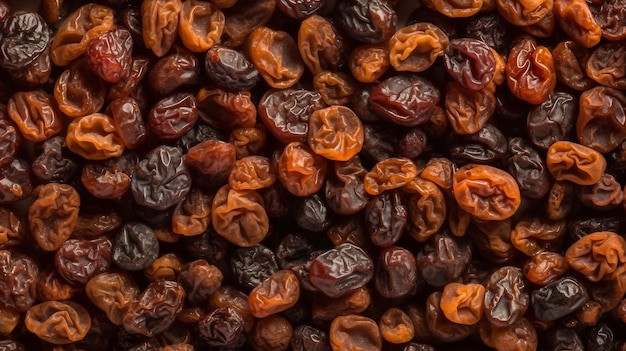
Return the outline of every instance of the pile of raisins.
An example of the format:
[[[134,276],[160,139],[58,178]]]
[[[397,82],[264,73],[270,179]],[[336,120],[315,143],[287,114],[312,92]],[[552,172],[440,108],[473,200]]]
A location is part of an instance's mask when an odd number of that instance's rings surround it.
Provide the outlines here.
[[[93,4],[78,0],[0,1],[0,351],[200,351],[456,351],[621,351],[626,349],[626,80],[626,2],[620,0],[96,0]]]

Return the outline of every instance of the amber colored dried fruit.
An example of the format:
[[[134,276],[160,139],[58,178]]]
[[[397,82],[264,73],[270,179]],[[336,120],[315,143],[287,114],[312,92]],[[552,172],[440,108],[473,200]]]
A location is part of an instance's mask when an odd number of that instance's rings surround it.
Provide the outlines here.
[[[50,56],[54,64],[58,66],[64,66],[68,65],[75,59],[84,54],[90,41],[98,36],[107,32],[113,28],[114,24],[114,13],[112,9],[104,6],[93,3],[89,3],[77,9],[64,19],[56,33],[50,45]]]
[[[288,33],[281,31],[276,31],[266,27],[260,27],[251,32],[248,39],[248,50],[250,59],[259,71],[261,75],[270,87],[283,89],[288,88],[296,84],[304,72],[305,67],[300,57],[297,45],[295,41]]]
[[[585,71],[586,62],[589,56],[588,50],[574,41],[568,40],[564,40],[559,43],[552,51],[554,63],[558,80],[562,83],[574,89],[581,91],[591,88],[596,84],[595,81],[588,77]]]
[[[0,207],[0,248],[6,247],[14,244],[18,244],[22,243],[25,238],[26,234],[26,229],[25,224],[16,214],[16,213],[8,209]]]
[[[554,90],[556,83],[556,73],[552,54],[548,48],[537,44],[533,39],[523,39],[514,45],[509,54],[506,66],[507,83],[510,90],[516,97],[532,104],[539,104],[546,100],[550,93]],[[544,2],[552,2],[552,0],[547,0]]]
[[[422,242],[426,240],[441,229],[446,219],[447,209],[445,195],[435,183],[420,177],[416,177],[402,188],[403,192],[411,194],[405,202],[407,207],[408,215],[407,232],[418,241]]]
[[[364,184],[366,192],[372,195],[378,195],[384,191],[399,188],[406,185],[417,176],[417,167],[410,159],[402,158],[391,158],[378,162],[371,171],[367,173],[364,179]]]
[[[440,306],[442,292],[436,291],[429,295],[426,301],[425,312],[425,325],[431,334],[436,340],[452,342],[461,340],[466,338],[471,334],[475,327],[472,326],[454,323],[447,319]]]
[[[505,82],[506,78],[506,57],[499,53],[492,47],[490,47],[490,50],[493,55],[495,60],[495,64],[494,75],[492,81],[485,88],[491,90],[496,87],[491,83],[493,83],[497,86],[501,85]]]
[[[7,105],[7,113],[9,117],[19,128],[22,136],[26,139],[35,142],[41,142],[61,132],[62,127],[61,116],[48,94],[41,90],[26,92],[18,92],[11,96]]]
[[[148,0],[142,2],[141,11],[141,15],[142,21],[141,25],[144,44],[149,49],[153,51],[156,56],[161,57],[165,55],[171,48],[178,35],[179,15],[182,9],[183,5],[181,0]]]
[[[212,197],[197,188],[192,188],[183,201],[179,202],[176,206],[172,215],[172,231],[177,234],[189,236],[199,235],[206,231],[209,225],[211,217],[210,216]]]
[[[432,23],[424,22],[419,22],[400,29],[393,35],[389,41],[389,57],[391,65],[398,71],[422,72],[429,68],[439,56],[443,56],[445,47],[450,43],[447,35],[438,27]]]
[[[576,311],[576,315],[578,320],[582,325],[587,326],[594,326],[600,322],[600,319],[603,315],[603,310],[601,305],[596,301],[591,300],[586,302]],[[618,315],[620,314],[620,310],[622,310],[621,303],[617,310]]]
[[[574,193],[573,184],[567,181],[555,181],[551,187],[548,196],[548,203],[546,209],[546,213],[549,219],[554,220],[564,219],[571,211],[574,203],[573,200]]]
[[[388,69],[390,67],[389,52],[388,48],[384,45],[363,45],[352,50],[348,59],[348,66],[354,78],[363,83],[372,83],[379,79]]]
[[[116,133],[116,129],[112,118],[104,114],[96,113],[87,116],[76,118],[69,124],[67,134],[65,140],[67,147],[73,152],[88,160],[103,160],[108,158],[121,156],[124,150],[124,145],[121,139]]]
[[[58,345],[68,344],[82,340],[87,334],[91,327],[92,322],[91,317],[87,310],[77,303],[69,301],[64,302],[56,301],[47,301],[32,307],[27,311],[24,322],[27,329],[41,339],[47,342]]]
[[[619,90],[606,87],[594,87],[582,93],[579,100],[579,113],[576,122],[576,133],[580,143],[597,151],[603,153],[611,152],[617,148],[626,138],[626,96]]]
[[[493,328],[491,335],[491,341],[495,349],[499,351],[513,350],[518,351],[530,351],[537,350],[538,344],[538,337],[534,326],[528,319],[523,318],[512,325],[500,328]]]
[[[44,19],[49,25],[54,25],[58,23],[62,19],[62,15],[64,15],[65,8],[62,7],[63,3],[57,0],[44,0],[41,4],[40,11],[39,9],[41,15]]]
[[[434,183],[438,186],[448,195],[452,195],[452,178],[457,166],[447,158],[439,157],[435,157],[430,159],[429,159],[425,166],[423,167],[419,176]]]
[[[567,228],[565,220],[558,220],[554,221],[541,217],[529,217],[520,220],[511,231],[510,237],[512,245],[528,256],[534,256],[539,253],[545,251],[554,251],[559,248]]]
[[[347,315],[335,318],[330,327],[329,335],[332,348],[336,351],[361,350],[362,351],[378,351],[382,350],[382,337],[377,323],[369,318],[359,315]]]
[[[455,18],[469,17],[478,13],[479,11],[484,10],[483,0],[458,1],[452,0],[426,0],[423,4],[427,7],[435,10],[448,17]]]
[[[276,176],[269,159],[262,156],[247,156],[236,161],[229,175],[229,184],[232,189],[239,190],[256,190],[269,187],[275,182]]]
[[[486,125],[496,109],[496,97],[486,89],[478,90],[473,90],[462,87],[458,82],[449,82],[446,88],[445,105],[446,115],[450,126],[456,134],[472,134],[476,133]]]
[[[364,130],[359,118],[351,109],[343,106],[331,106],[326,108],[314,111],[309,119],[308,140],[308,144],[315,153],[331,160],[338,161],[346,161],[350,159],[360,152],[363,145],[364,137]]]
[[[447,222],[451,233],[455,236],[460,237],[465,235],[468,228],[472,219],[469,213],[459,207],[456,203],[453,204],[451,200],[449,202],[450,204],[446,211],[448,211]]]
[[[267,278],[251,291],[248,297],[248,304],[251,314],[258,318],[263,318],[279,312],[285,311],[295,305],[300,297],[300,283],[296,274],[289,270],[282,270],[276,272]]]
[[[131,183],[131,178],[138,159],[131,154],[126,154],[127,157],[114,158],[108,159],[103,162],[92,162],[85,164],[82,170],[80,178],[81,182],[87,191],[98,198],[107,199],[113,199],[120,198],[126,193],[129,188]]]
[[[328,161],[324,158],[314,153],[307,144],[297,142],[293,142],[286,145],[278,161],[278,178],[286,189],[291,193],[297,196],[308,196],[317,192],[323,186],[328,169]]]
[[[192,170],[200,174],[202,180],[201,184],[211,188],[215,188],[225,184],[236,161],[236,151],[233,144],[217,140],[208,139],[197,144],[188,149],[185,159],[185,164]]]
[[[320,322],[331,321],[337,317],[343,315],[354,314],[358,314],[363,312],[370,306],[372,297],[370,291],[365,286],[352,291],[349,293],[337,298],[332,298],[322,295],[318,295],[314,300],[311,307],[311,316],[314,322]]]
[[[284,317],[277,315],[273,315],[268,317],[258,320],[252,333],[250,334],[249,339],[252,344],[255,351],[287,351],[290,345],[290,341],[293,336],[293,328],[290,322]]]
[[[571,38],[579,44],[589,49],[599,43],[602,37],[602,30],[599,24],[595,20],[592,12],[589,7],[587,2],[583,0],[554,0],[553,11],[557,21],[562,29]]]
[[[550,146],[547,153],[546,163],[549,171],[556,180],[568,180],[580,185],[591,185],[599,181],[606,169],[606,161],[603,155],[591,148],[575,143],[567,141],[557,141]]]
[[[325,70],[333,71],[337,71],[342,64],[346,57],[346,51],[344,39],[332,23],[323,17],[314,14],[303,20],[298,31],[297,41],[299,53],[304,63],[312,74],[315,75]]]
[[[313,87],[320,95],[323,101],[328,105],[346,105],[350,102],[358,87],[358,84],[351,75],[341,72],[321,71],[313,77]]]
[[[517,26],[527,26],[535,24],[541,21],[545,17],[553,11],[553,0],[541,0],[537,1],[521,0],[515,0],[511,1],[507,0],[497,0],[498,13],[508,21]]]
[[[602,42],[594,49],[586,62],[585,70],[588,77],[600,84],[609,87],[620,89],[626,88],[626,73],[622,68],[626,61],[626,49],[617,42]]]
[[[596,282],[605,279],[609,279],[623,273],[626,260],[626,242],[620,235],[610,232],[595,232],[582,237],[568,248],[565,257],[567,262],[571,268],[582,274],[591,281]]]
[[[69,238],[77,222],[80,203],[80,197],[77,191],[71,186],[57,183],[50,183],[37,187],[34,191],[35,199],[28,209],[28,220],[31,234],[39,246],[46,251],[54,251],[60,248],[63,243]]]
[[[178,344],[173,344],[164,346],[159,350],[161,351],[193,351],[195,350],[194,346],[188,343],[176,343]]]
[[[219,189],[214,198],[211,211],[213,227],[217,233],[235,245],[242,247],[250,247],[256,245],[264,239],[269,230],[269,219],[265,210],[263,198],[254,190],[235,190],[226,185]]]
[[[254,127],[250,127],[238,128],[231,131],[229,141],[231,143],[235,146],[237,159],[241,159],[248,156],[261,154],[266,149],[267,143],[267,132],[263,125],[258,124]]]
[[[176,243],[183,236],[180,234],[174,233],[170,227],[162,227],[154,230],[154,234],[157,240],[167,243]],[[165,221],[165,219],[162,220]]]
[[[116,325],[122,325],[122,320],[123,316],[130,305],[135,299],[139,293],[139,289],[132,277],[126,273],[111,272],[113,273],[103,273],[94,277],[87,282],[85,289],[86,294],[94,305],[105,312],[109,320]]]
[[[210,2],[193,0],[188,0],[183,3],[179,18],[178,29],[179,35],[184,45],[190,50],[196,52],[205,52],[218,42],[222,34],[225,23],[225,18],[223,13],[215,5]]]
[[[518,185],[512,176],[506,172],[500,169],[490,166],[469,164],[460,168],[453,176],[453,192],[458,205],[464,210],[474,217],[484,220],[502,220],[511,217],[518,209],[521,203],[521,197]]]
[[[80,117],[98,112],[104,104],[106,93],[106,87],[103,80],[98,77],[92,70],[85,59],[78,59],[59,76],[54,84],[54,97],[60,111],[64,114],[71,117]]]
[[[9,308],[4,306],[0,306],[0,334],[4,335],[8,335],[13,332],[20,322],[21,318],[21,313],[15,311]],[[0,342],[0,349],[7,346]]]
[[[400,344],[408,342],[412,340],[414,336],[414,326],[409,316],[403,311],[397,308],[391,308],[386,310],[380,318],[379,327],[382,338],[387,341],[394,344]]]
[[[178,254],[172,253],[167,253],[155,259],[148,267],[144,269],[144,275],[149,281],[166,280],[176,280],[178,275],[182,270],[184,266],[184,261]]]
[[[529,258],[523,269],[526,279],[534,284],[542,286],[548,284],[566,273],[569,269],[566,259],[561,255],[555,252],[543,251]]]
[[[449,283],[444,288],[440,302],[440,307],[447,319],[455,323],[467,325],[472,325],[479,322],[483,312],[484,304],[484,298],[485,290],[483,286],[479,284],[471,284]]]

